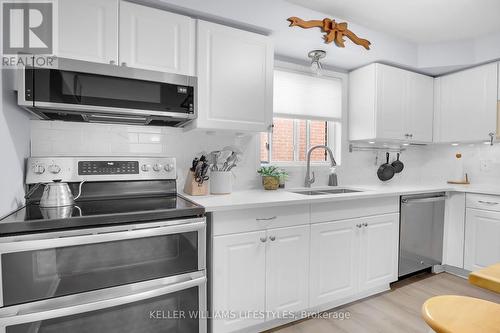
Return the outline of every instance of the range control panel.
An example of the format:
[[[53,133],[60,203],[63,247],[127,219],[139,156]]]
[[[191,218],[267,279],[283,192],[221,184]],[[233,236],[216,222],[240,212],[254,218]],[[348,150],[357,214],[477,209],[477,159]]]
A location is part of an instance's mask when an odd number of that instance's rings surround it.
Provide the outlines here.
[[[26,184],[30,184],[42,182],[50,182],[55,180],[59,180],[67,182],[92,181],[135,180],[176,179],[176,162],[175,158],[135,157],[33,157],[28,159]]]
[[[116,161],[111,160],[107,161],[78,161],[78,175],[100,175],[123,174],[139,174],[139,161]]]

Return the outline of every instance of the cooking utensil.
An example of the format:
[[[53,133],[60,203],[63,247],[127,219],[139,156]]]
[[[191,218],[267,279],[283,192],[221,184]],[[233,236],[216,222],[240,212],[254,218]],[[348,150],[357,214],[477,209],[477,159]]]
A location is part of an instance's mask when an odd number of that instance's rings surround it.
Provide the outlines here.
[[[395,169],[394,168],[389,162],[390,155],[387,151],[386,156],[386,163],[382,164],[379,168],[377,172],[377,174],[378,178],[382,181],[387,181],[393,178],[395,173]]]
[[[397,153],[397,159],[394,161],[393,161],[391,165],[393,166],[395,173],[399,173],[403,171],[404,167],[404,163],[399,160],[400,154],[401,153]]]
[[[207,161],[210,166],[212,171],[216,171],[218,159],[220,155],[220,151],[213,151],[209,153],[207,157]]]
[[[225,150],[221,151],[217,161],[217,171],[222,171],[224,167],[224,164],[226,164],[227,160],[232,154],[233,152],[228,150]]]
[[[40,200],[39,207],[56,207],[69,206],[73,205],[75,200],[79,198],[82,192],[82,186],[84,181],[80,182],[78,196],[74,197],[67,183],[63,182],[60,180],[54,180],[53,182],[45,184],[44,190]]]
[[[227,159],[223,166],[222,171],[230,171],[228,170],[230,167],[234,167],[238,158],[237,154],[234,152],[232,152],[232,153]]]

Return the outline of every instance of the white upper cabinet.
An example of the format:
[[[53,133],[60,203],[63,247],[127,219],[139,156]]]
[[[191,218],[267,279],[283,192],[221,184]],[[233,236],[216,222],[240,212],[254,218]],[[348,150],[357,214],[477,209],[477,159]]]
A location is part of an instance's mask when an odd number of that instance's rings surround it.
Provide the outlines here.
[[[188,75],[194,75],[195,43],[195,23],[191,18],[158,9],[122,1],[120,5],[120,21],[119,36],[120,64],[132,67],[165,72]]]
[[[349,139],[355,141],[364,140],[395,141],[405,141],[419,143],[432,143],[433,109],[433,78],[397,68],[381,64],[372,64],[349,73]]]
[[[118,59],[118,0],[64,0],[59,2],[58,8],[59,12],[58,33],[58,47],[55,54],[60,57],[102,63],[117,63]]]
[[[439,143],[456,142],[469,142],[489,140],[490,133],[495,134],[497,125],[497,111],[498,75],[497,62],[481,66],[440,77],[435,79],[435,113],[434,140]]]
[[[198,20],[197,39],[198,110],[198,118],[194,124],[196,128],[226,130],[243,132],[252,131],[258,132],[267,131],[272,122],[273,92],[273,47],[269,37],[216,24]]]

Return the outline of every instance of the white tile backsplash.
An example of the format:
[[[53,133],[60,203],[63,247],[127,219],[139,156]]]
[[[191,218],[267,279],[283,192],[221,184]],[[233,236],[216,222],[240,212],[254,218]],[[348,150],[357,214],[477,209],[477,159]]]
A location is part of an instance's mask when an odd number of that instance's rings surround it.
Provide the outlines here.
[[[220,135],[211,135],[204,132],[192,131],[186,132],[182,129],[165,127],[148,127],[142,126],[75,123],[56,121],[47,121],[31,120],[31,156],[169,156],[176,157],[178,166],[178,185],[182,187],[193,157],[199,155],[202,151],[209,152],[213,150],[219,150],[227,146],[236,146],[244,152],[243,159],[237,167],[233,169],[235,178],[235,189],[252,188],[258,186],[258,178],[256,172],[259,164],[258,153],[258,140],[256,135],[251,135],[240,137],[228,134]]]
[[[243,159],[233,171],[235,176],[235,189],[255,188],[260,186],[260,180],[255,170],[259,167],[259,139],[257,135],[251,135],[240,137],[228,134],[209,134],[199,131],[184,131],[178,128],[95,124],[52,121],[32,121],[31,122],[31,156],[93,156],[169,156],[176,157],[178,165],[178,185],[182,187],[193,157],[204,151],[220,150],[226,146],[235,146],[243,151]],[[380,164],[384,163],[386,152],[357,152],[349,153],[346,144],[342,153],[342,164],[337,169],[340,185],[363,185],[382,184],[386,186],[394,186],[398,185],[444,183],[453,176],[455,152],[463,153],[465,171],[469,173],[471,181],[476,184],[500,183],[500,143],[491,146],[479,144],[454,147],[447,145],[432,145],[421,147],[410,147],[400,156],[406,167],[401,174],[397,174],[391,181],[383,183],[378,180],[376,172]],[[285,167],[290,174],[287,187],[303,187],[305,166]],[[327,184],[329,168],[325,166],[313,166],[316,176],[315,186]],[[391,161],[395,158],[395,154],[391,154]]]

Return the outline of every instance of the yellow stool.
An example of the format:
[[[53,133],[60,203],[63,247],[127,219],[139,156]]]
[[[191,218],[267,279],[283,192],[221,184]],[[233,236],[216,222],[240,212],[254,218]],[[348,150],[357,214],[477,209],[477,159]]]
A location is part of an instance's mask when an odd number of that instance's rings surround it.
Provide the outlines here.
[[[500,263],[498,263],[480,270],[470,273],[469,278],[470,283],[478,286],[495,292],[500,294]]]
[[[425,302],[422,308],[422,315],[427,324],[437,333],[500,333],[500,304],[495,303],[475,298],[462,296],[449,295],[443,296],[436,296],[429,299]]]

